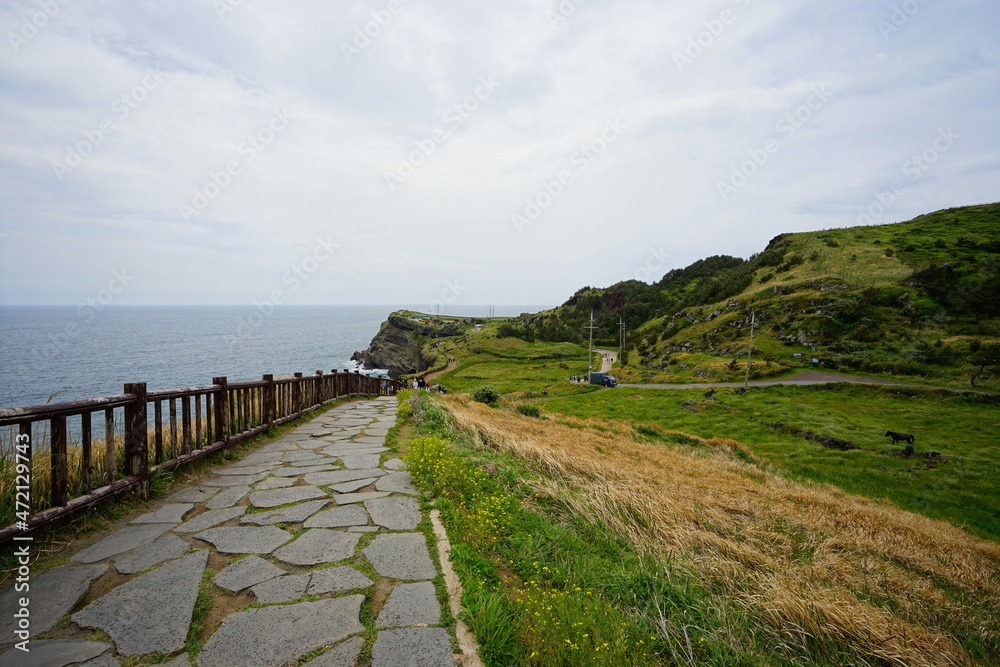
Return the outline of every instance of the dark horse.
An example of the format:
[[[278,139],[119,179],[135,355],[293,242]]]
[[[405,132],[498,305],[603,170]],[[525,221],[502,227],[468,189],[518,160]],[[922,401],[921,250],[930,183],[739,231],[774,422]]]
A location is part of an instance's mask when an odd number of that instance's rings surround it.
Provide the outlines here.
[[[887,431],[884,437],[892,437],[893,443],[894,444],[899,441],[904,441],[910,444],[914,444],[914,436],[909,434],[900,433],[889,431]]]

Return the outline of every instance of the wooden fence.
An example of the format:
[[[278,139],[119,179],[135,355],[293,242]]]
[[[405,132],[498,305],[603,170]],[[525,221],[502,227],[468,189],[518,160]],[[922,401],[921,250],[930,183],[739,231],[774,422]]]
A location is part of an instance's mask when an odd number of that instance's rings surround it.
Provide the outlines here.
[[[10,472],[35,469],[35,457],[49,456],[50,497],[40,502],[28,493],[17,493],[18,521],[0,530],[0,544],[132,488],[147,495],[150,475],[156,471],[172,469],[223,449],[275,426],[296,419],[310,410],[343,397],[393,395],[404,387],[396,380],[334,370],[329,374],[317,370],[315,375],[276,379],[268,374],[259,381],[229,383],[226,377],[213,378],[211,385],[182,389],[147,391],[145,383],[126,384],[121,395],[71,402],[0,410],[0,427],[13,428],[21,438],[11,438],[16,463],[26,463],[26,468],[11,467]],[[70,486],[69,433],[78,437],[80,474]],[[123,436],[124,450],[115,447],[116,435]],[[94,438],[95,421],[104,438]],[[30,508],[22,503],[30,499]]]

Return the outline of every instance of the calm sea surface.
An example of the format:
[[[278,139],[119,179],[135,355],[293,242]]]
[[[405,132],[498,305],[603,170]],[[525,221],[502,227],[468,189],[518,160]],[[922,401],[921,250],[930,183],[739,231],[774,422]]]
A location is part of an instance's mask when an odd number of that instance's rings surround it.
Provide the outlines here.
[[[47,401],[60,402],[119,394],[127,382],[146,382],[149,390],[178,388],[210,384],[213,377],[225,376],[231,381],[255,380],[268,373],[276,376],[355,368],[350,355],[367,347],[389,313],[406,306],[282,306],[266,314],[244,306],[146,306],[105,308],[100,312],[68,306],[0,307],[0,408],[36,405]],[[450,316],[486,316],[487,306],[450,307]],[[506,316],[541,310],[539,306],[497,306],[494,314]]]

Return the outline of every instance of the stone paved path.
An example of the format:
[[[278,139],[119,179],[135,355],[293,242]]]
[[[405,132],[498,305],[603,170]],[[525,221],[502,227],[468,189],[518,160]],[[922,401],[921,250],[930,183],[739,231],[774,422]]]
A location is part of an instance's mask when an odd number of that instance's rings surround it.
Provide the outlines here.
[[[415,529],[423,517],[406,467],[383,446],[386,433],[395,422],[396,402],[392,397],[350,403],[339,407],[237,461],[216,468],[200,484],[179,489],[125,527],[75,553],[68,564],[37,576],[31,609],[33,634],[49,632],[53,639],[32,641],[29,655],[9,647],[15,598],[12,590],[0,596],[1,666],[81,664],[90,667],[120,665],[119,658],[157,653],[170,657],[165,664],[210,667],[260,667],[292,664],[308,653],[311,667],[355,666],[368,641],[372,667],[433,667],[454,665],[452,634],[440,624],[449,617],[432,582],[440,574],[440,565],[430,556],[425,535]],[[186,642],[201,583],[209,579],[215,601],[206,621],[215,629],[196,655],[186,653]],[[102,631],[111,641],[93,641],[93,629]]]

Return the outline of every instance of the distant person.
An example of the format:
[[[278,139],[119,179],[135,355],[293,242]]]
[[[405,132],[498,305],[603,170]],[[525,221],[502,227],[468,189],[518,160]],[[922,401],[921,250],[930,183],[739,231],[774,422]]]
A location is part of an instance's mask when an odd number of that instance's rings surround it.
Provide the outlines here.
[[[412,389],[416,390],[417,389],[419,388],[419,383],[417,379],[415,377],[412,383]]]

